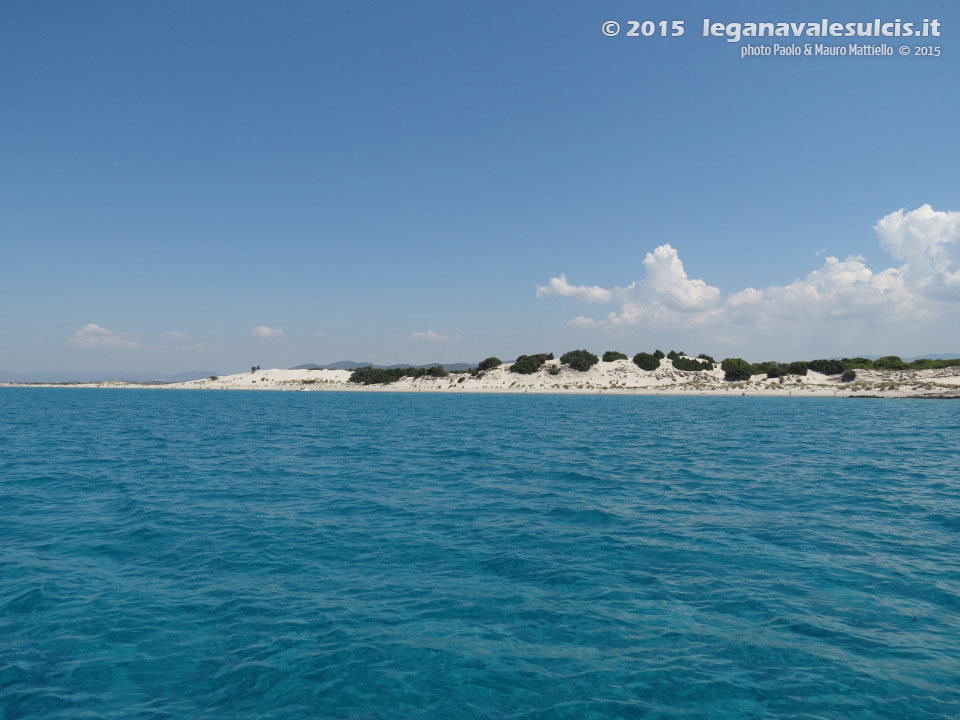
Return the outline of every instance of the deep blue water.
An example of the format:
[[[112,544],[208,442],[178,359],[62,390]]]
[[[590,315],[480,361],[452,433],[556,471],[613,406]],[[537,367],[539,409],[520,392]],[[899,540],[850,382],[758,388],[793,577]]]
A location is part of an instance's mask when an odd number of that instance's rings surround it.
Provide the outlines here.
[[[957,718],[960,711],[960,402],[765,398],[552,396],[0,389],[0,720],[19,718],[524,718]]]

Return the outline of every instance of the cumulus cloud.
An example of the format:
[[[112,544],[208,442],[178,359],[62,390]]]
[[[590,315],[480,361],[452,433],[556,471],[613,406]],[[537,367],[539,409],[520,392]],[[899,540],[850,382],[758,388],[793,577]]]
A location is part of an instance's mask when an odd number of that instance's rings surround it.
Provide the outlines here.
[[[573,326],[655,324],[674,323],[677,315],[708,314],[716,304],[720,293],[719,289],[708,285],[702,280],[689,278],[676,250],[668,243],[648,253],[643,261],[644,277],[642,281],[609,290],[596,286],[591,287],[570,285],[564,274],[551,278],[547,286],[537,286],[537,296],[557,295],[570,297],[585,302],[605,302],[620,301],[620,312],[611,312],[601,320],[579,316],[569,322]]]
[[[765,319],[806,319],[830,317],[860,317],[879,313],[897,313],[905,311],[919,312],[913,293],[905,284],[901,270],[891,268],[876,274],[868,268],[861,257],[851,256],[844,260],[827,256],[823,266],[786,286],[772,286],[762,291],[751,288],[732,294],[727,300],[724,307],[732,319],[747,322]]]
[[[257,327],[252,331],[251,335],[255,337],[267,339],[274,338],[278,338],[284,336],[284,331],[279,329],[273,329],[266,326],[262,325]]]
[[[557,277],[551,278],[546,286],[537,286],[536,291],[537,297],[544,297],[550,295],[566,296],[589,302],[609,302],[613,297],[612,291],[596,286],[591,287],[585,286],[573,286],[568,283],[564,273]]]
[[[623,297],[636,286],[635,282],[626,288],[607,289],[597,286],[575,286],[568,283],[565,273],[559,276],[551,278],[546,286],[537,286],[536,291],[537,298],[552,295],[571,297],[586,302],[609,302],[615,299]]]
[[[164,334],[164,337],[168,339],[180,341],[189,339],[189,335],[181,331],[175,330],[171,330]]]
[[[453,339],[451,336],[434,332],[435,331],[429,329],[424,331],[412,333],[410,337],[416,340],[421,340],[435,342],[445,342]]]
[[[960,211],[949,212],[935,211],[930,205],[926,204],[908,213],[901,209],[882,218],[874,227],[880,238],[881,244],[893,258],[904,263],[900,270],[907,281],[916,291],[935,297],[960,298]]]
[[[82,347],[103,347],[130,348],[139,346],[139,342],[129,340],[119,334],[93,323],[90,323],[76,331],[69,341],[71,345]]]
[[[701,279],[689,279],[676,250],[666,243],[656,248],[652,253],[648,253],[643,261],[646,271],[645,281],[652,297],[668,307],[678,310],[695,312],[709,309],[715,304],[720,294],[719,289],[708,285]]]
[[[579,327],[632,326],[665,329],[706,328],[713,338],[742,336],[736,326],[769,329],[771,339],[806,330],[810,335],[836,333],[846,336],[877,334],[895,322],[905,333],[912,326],[944,317],[949,302],[960,301],[960,212],[939,212],[926,205],[912,211],[898,210],[880,219],[875,226],[882,247],[901,265],[874,272],[861,256],[825,257],[822,265],[787,285],[746,288],[722,298],[720,290],[701,279],[689,278],[677,251],[669,244],[660,245],[644,257],[642,280],[624,288],[609,290],[599,286],[571,285],[564,274],[551,279],[548,285],[537,287],[537,296],[559,295],[585,302],[616,303],[620,306],[601,317],[575,316],[568,324]]]

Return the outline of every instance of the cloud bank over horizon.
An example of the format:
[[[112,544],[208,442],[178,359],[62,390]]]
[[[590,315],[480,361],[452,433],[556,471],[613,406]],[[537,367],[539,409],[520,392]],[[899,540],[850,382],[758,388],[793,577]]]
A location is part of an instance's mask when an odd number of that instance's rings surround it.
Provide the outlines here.
[[[877,271],[870,270],[861,256],[826,257],[822,266],[787,285],[772,285],[762,289],[748,287],[723,297],[719,288],[687,275],[677,250],[669,244],[659,245],[643,259],[643,278],[625,287],[571,285],[564,273],[536,289],[537,297],[559,296],[590,303],[619,304],[619,308],[599,317],[580,315],[568,321],[572,326],[612,330],[630,328],[677,332],[697,330],[699,341],[728,347],[781,346],[810,347],[810,341],[816,337],[819,352],[830,353],[853,347],[868,353],[878,343],[902,343],[922,329],[947,321],[960,302],[960,212],[937,211],[927,204],[909,212],[899,210],[882,217],[874,227],[883,249],[900,265]],[[956,329],[949,342],[957,343]]]

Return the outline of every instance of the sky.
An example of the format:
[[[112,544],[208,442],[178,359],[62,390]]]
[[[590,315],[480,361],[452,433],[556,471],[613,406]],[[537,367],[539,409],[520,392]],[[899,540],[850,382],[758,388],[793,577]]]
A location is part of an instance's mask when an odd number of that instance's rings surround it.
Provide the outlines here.
[[[91,2],[6,3],[0,15],[0,376],[44,373],[147,376],[199,370],[217,373],[347,359],[380,363],[460,362],[538,352],[675,349],[761,361],[858,355],[960,353],[960,133],[955,129],[960,112],[960,9],[955,2],[747,2],[484,2]],[[824,17],[845,21],[940,19],[941,38],[890,40],[893,57],[741,57],[741,43],[701,35],[702,21],[818,21]],[[685,20],[683,38],[625,37],[627,20]],[[899,56],[899,45],[939,45],[941,56]],[[624,25],[617,38],[600,32],[608,19]]]

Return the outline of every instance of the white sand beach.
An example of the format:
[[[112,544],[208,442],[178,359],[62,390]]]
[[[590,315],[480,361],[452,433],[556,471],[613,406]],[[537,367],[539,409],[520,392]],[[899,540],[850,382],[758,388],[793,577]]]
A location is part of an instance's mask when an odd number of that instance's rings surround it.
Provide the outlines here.
[[[152,384],[113,382],[63,384],[30,384],[31,387],[64,387],[223,390],[446,392],[459,393],[531,393],[721,395],[834,396],[841,397],[960,397],[960,367],[936,369],[895,371],[857,370],[855,382],[842,383],[839,375],[828,376],[810,370],[805,376],[791,375],[769,380],[763,375],[753,375],[749,381],[727,382],[718,364],[713,371],[688,372],[676,370],[666,357],[657,370],[643,371],[630,360],[601,361],[583,373],[562,365],[557,360],[548,361],[538,372],[526,375],[510,372],[508,364],[473,375],[466,373],[451,373],[445,377],[405,377],[388,385],[362,385],[349,382],[351,370],[303,370],[267,369],[178,383]],[[22,383],[0,383],[0,386],[26,386]]]

